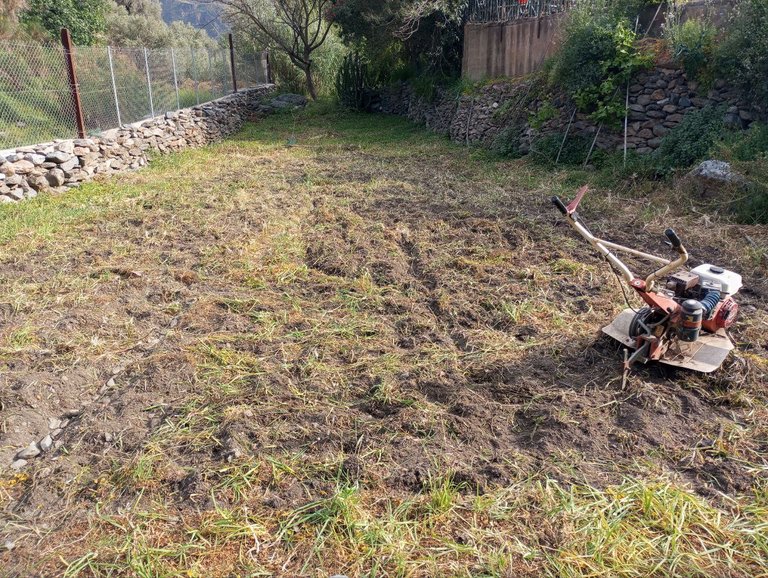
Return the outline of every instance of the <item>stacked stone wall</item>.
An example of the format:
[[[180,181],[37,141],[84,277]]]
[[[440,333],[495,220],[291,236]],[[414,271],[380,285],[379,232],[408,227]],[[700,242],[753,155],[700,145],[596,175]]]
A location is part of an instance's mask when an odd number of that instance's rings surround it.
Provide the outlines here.
[[[399,84],[382,91],[377,109],[382,112],[404,116],[436,132],[447,135],[455,142],[492,146],[498,134],[510,125],[510,118],[516,118],[519,128],[522,153],[538,138],[551,134],[563,134],[567,129],[570,135],[593,137],[600,128],[596,144],[600,149],[622,149],[624,145],[623,127],[601,127],[586,114],[574,113],[575,104],[563,95],[548,95],[531,99],[530,95],[540,91],[533,79],[492,82],[469,94],[457,95],[449,91],[439,91],[434,99],[428,101],[421,97],[407,84]],[[712,87],[706,88],[696,81],[689,80],[683,70],[669,65],[659,66],[638,75],[629,87],[628,131],[627,146],[640,154],[650,153],[659,146],[663,137],[681,122],[686,114],[711,106],[722,106],[725,122],[730,127],[747,129],[753,121],[765,118],[765,108],[745,102],[736,90],[723,81],[716,81]],[[536,119],[536,113],[545,106],[554,106],[555,112],[551,119]]]
[[[247,119],[264,109],[261,105],[262,98],[273,91],[273,87],[265,86],[239,92],[205,104],[173,112],[139,123],[108,131],[92,138],[65,140],[18,148],[0,155],[0,203],[10,203],[33,197],[42,192],[61,192],[99,175],[107,175],[140,168],[146,165],[150,154],[163,154],[191,147],[199,147],[219,140],[239,130]]]

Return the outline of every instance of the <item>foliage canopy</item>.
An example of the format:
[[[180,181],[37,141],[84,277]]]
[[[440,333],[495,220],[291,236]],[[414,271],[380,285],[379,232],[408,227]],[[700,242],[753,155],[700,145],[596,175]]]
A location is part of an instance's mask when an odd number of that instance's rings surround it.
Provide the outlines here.
[[[106,15],[109,6],[105,0],[29,0],[26,10],[21,15],[21,21],[28,25],[39,26],[47,31],[53,37],[58,37],[61,28],[69,28],[74,45],[91,45],[95,43],[102,37],[106,30]]]

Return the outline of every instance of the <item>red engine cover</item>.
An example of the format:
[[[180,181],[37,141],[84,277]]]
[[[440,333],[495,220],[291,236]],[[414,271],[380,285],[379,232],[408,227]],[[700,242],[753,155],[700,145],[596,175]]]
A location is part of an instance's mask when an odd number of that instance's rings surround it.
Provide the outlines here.
[[[726,329],[732,326],[737,318],[739,310],[739,304],[730,297],[724,300],[720,301],[717,306],[714,314],[710,319],[703,322],[702,326],[705,330],[713,333],[720,329]]]

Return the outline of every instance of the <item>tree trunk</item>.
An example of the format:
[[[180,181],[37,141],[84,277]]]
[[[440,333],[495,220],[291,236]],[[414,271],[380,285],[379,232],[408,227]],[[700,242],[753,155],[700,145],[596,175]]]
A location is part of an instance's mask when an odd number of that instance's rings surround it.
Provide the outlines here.
[[[306,77],[307,88],[310,95],[313,101],[317,101],[317,94],[316,89],[314,84],[313,73],[312,75],[311,65],[309,65],[304,68],[304,72]]]

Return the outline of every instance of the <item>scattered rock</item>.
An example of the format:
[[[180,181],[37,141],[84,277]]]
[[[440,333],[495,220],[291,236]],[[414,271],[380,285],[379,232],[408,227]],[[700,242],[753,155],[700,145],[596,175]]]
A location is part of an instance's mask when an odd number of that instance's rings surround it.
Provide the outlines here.
[[[60,169],[65,172],[70,171],[75,168],[79,166],[79,159],[76,157],[71,157],[70,159],[60,165]]]
[[[22,460],[30,459],[38,456],[41,452],[36,442],[31,442],[29,446],[20,451],[16,454],[16,458]]]
[[[57,164],[61,164],[71,160],[73,155],[71,153],[58,150],[51,153],[47,155],[46,160]]]
[[[46,174],[46,178],[50,186],[55,187],[62,186],[65,182],[65,175],[64,171],[59,168],[53,168]]]
[[[24,160],[31,162],[35,166],[41,165],[46,161],[46,157],[43,155],[31,153],[24,156]]]
[[[18,471],[25,467],[27,465],[28,461],[24,459],[16,459],[10,466],[12,470]]]
[[[28,177],[27,182],[30,187],[36,191],[43,191],[49,187],[49,181],[45,176],[39,175]]]
[[[81,146],[80,144],[76,145],[76,142],[71,141],[64,141],[57,144],[55,149],[63,153],[73,154],[75,146]],[[86,145],[92,142],[85,140]],[[81,142],[83,141],[76,141]]]
[[[721,193],[724,187],[738,186],[742,186],[747,183],[742,176],[732,170],[730,163],[718,160],[706,160],[701,163],[684,177],[685,181],[693,185],[701,196],[710,198],[716,196]]]
[[[35,165],[31,162],[27,160],[22,159],[12,163],[12,168],[16,174],[27,174],[34,169]]]
[[[39,446],[42,451],[45,452],[49,451],[53,445],[53,439],[51,435],[47,435],[40,441]]]

